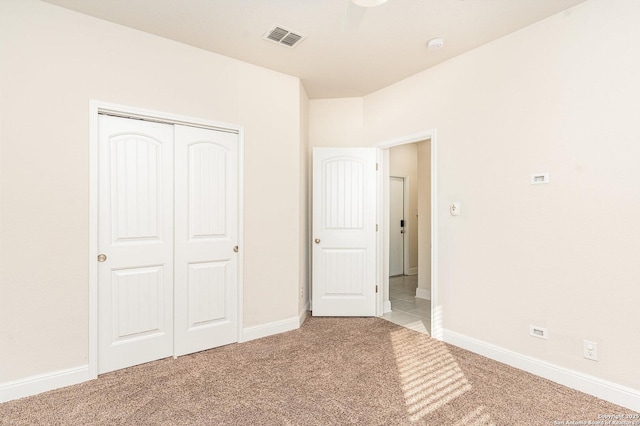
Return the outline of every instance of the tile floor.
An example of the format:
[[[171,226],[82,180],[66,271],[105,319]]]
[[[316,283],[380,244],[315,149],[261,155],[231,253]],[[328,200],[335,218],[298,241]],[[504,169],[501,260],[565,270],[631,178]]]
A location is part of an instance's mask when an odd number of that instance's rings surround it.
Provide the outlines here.
[[[425,334],[430,334],[431,304],[430,300],[416,298],[415,294],[417,286],[417,275],[411,276],[403,276],[391,277],[389,281],[389,286],[391,307],[392,311],[383,315],[382,318],[397,324]]]

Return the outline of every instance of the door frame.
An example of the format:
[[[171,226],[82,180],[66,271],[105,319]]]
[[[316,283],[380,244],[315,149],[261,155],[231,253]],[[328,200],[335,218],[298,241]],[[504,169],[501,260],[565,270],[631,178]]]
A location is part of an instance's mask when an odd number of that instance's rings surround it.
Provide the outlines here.
[[[90,100],[89,105],[89,252],[88,259],[89,263],[88,290],[89,302],[88,359],[89,379],[95,379],[98,375],[98,267],[96,259],[98,254],[98,200],[99,190],[98,167],[98,146],[99,142],[98,125],[98,114],[105,114],[127,118],[166,123],[174,125],[178,124],[234,133],[238,134],[238,204],[237,208],[238,242],[240,249],[238,253],[237,314],[238,325],[237,330],[238,342],[242,335],[243,323],[243,254],[244,240],[243,225],[244,173],[244,130],[242,126],[170,113],[122,105],[95,100]]]
[[[442,340],[443,334],[441,308],[438,303],[439,296],[438,277],[438,232],[437,176],[437,129],[433,128],[381,142],[374,146],[382,150],[383,157],[381,178],[383,183],[380,207],[382,219],[381,223],[382,231],[380,236],[382,240],[380,253],[383,285],[383,294],[389,295],[389,231],[390,227],[389,220],[389,179],[390,175],[389,164],[389,148],[397,146],[429,140],[432,142],[430,147],[431,155],[430,169],[431,179],[431,284],[431,337]],[[390,302],[387,297],[384,301],[384,313],[391,311]]]

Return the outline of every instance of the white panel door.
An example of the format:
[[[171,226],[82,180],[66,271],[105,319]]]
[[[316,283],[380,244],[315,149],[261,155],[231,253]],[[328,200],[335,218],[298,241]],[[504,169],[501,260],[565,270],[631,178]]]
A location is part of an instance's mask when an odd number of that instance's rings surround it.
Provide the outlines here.
[[[390,240],[389,255],[389,276],[403,275],[404,271],[404,182],[404,178],[390,177],[389,195],[390,211],[390,215],[389,219],[390,223],[389,236]]]
[[[313,249],[312,296],[314,316],[375,316],[376,312],[376,169],[377,148],[313,148]]]
[[[99,253],[106,258],[99,258],[98,270],[99,352],[98,371],[102,373],[173,355],[173,127],[170,125],[99,115],[99,212],[98,237]]]
[[[238,134],[176,125],[175,130],[175,295],[175,351],[177,356],[231,343],[238,341],[237,306],[237,255],[233,248],[238,245],[237,204],[238,168]]]

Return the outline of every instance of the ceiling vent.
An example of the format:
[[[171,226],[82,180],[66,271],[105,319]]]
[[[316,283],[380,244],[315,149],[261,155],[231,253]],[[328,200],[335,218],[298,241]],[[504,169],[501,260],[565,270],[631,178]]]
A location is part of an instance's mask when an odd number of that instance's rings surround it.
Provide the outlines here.
[[[306,36],[302,35],[291,30],[285,28],[281,26],[274,26],[274,27],[265,34],[264,33],[263,39],[269,40],[281,45],[292,48],[301,42]]]

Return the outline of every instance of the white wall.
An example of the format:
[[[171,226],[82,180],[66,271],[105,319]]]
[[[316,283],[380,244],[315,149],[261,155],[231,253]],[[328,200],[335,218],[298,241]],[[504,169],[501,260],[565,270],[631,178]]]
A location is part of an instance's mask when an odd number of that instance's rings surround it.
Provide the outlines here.
[[[404,255],[408,257],[408,265],[410,269],[418,270],[418,219],[417,215],[418,205],[418,151],[416,143],[397,146],[389,149],[389,176],[406,177],[409,185],[408,186],[409,192],[404,195],[408,197],[408,209],[405,213],[406,228],[405,237],[409,239],[408,249],[410,250]],[[409,273],[408,269],[405,273]]]
[[[640,299],[638,245],[640,238],[640,139],[638,135],[638,100],[640,96],[640,24],[640,2],[633,0],[592,0],[430,69],[364,98],[365,141],[370,145],[437,127],[438,143],[438,201],[439,299],[444,328],[509,350],[640,390],[640,350],[638,306]],[[599,363],[582,358],[582,339],[599,342]],[[531,324],[549,328],[549,340],[530,338],[527,327]],[[529,185],[530,173],[550,172],[550,185]],[[451,218],[447,206],[455,200],[461,202],[461,215]]]
[[[309,108],[309,143],[311,147],[370,146],[364,138],[363,115],[363,98],[341,98],[339,99],[329,99],[311,100]]]
[[[86,364],[88,356],[88,244],[89,192],[88,148],[89,100],[92,99],[242,125],[245,133],[245,224],[244,327],[251,327],[298,316],[300,274],[301,216],[301,151],[300,80],[34,0],[0,1],[0,147],[2,154],[0,168],[1,213],[0,234],[3,249],[0,270],[0,383]]]

